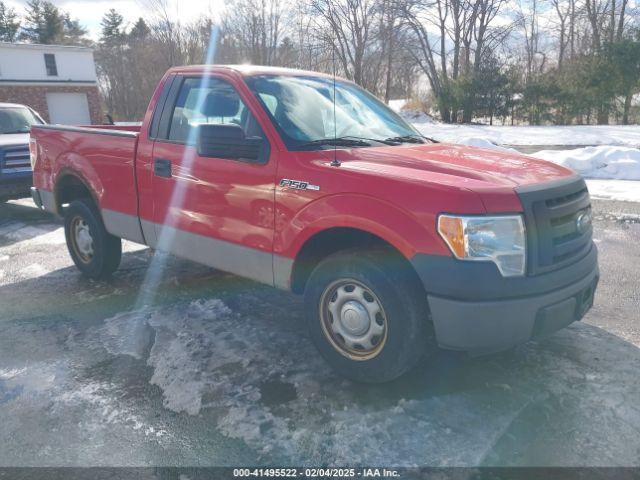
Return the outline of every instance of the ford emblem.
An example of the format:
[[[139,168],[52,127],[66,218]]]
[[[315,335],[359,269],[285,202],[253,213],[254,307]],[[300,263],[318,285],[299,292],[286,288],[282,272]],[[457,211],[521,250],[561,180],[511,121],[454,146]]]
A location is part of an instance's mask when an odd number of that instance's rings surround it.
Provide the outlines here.
[[[592,217],[590,212],[587,211],[580,213],[576,219],[576,229],[580,234],[584,234],[588,230],[591,225],[592,221]]]

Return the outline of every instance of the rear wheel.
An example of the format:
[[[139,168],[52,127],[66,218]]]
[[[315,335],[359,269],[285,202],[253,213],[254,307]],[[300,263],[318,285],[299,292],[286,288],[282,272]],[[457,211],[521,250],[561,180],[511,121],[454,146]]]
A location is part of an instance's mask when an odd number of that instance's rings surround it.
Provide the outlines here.
[[[432,348],[430,340],[426,297],[420,285],[397,256],[385,249],[361,253],[350,251],[332,255],[321,262],[312,272],[305,294],[308,327],[313,341],[325,360],[339,373],[352,380],[371,383],[385,382],[395,379],[413,367]]]
[[[107,277],[117,269],[121,260],[121,239],[110,234],[106,231],[100,215],[92,201],[87,199],[80,199],[72,202],[65,210],[65,233],[68,250],[75,264],[84,275],[96,279]]]

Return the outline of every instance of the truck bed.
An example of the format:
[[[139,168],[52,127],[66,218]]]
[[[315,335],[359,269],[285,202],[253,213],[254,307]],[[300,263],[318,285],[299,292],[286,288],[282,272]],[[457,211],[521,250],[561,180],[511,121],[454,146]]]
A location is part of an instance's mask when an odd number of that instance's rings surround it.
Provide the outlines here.
[[[35,169],[34,186],[40,190],[51,193],[55,196],[54,187],[61,177],[71,173],[80,177],[95,195],[99,208],[104,211],[113,211],[138,216],[138,202],[135,169],[136,152],[140,126],[99,126],[79,127],[55,125],[39,125],[33,127],[30,138],[35,139],[38,151],[38,163],[40,168]]]

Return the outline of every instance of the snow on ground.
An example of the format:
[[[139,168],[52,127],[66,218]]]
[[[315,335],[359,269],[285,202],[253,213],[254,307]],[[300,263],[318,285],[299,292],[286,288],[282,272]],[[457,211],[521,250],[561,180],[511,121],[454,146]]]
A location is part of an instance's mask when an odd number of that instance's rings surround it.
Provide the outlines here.
[[[390,100],[388,103],[389,107],[393,110],[397,112],[400,112],[403,108],[407,102],[407,100],[405,99],[397,99],[395,100]]]
[[[586,180],[590,195],[593,198],[613,200],[635,202],[640,202],[640,181],[622,180],[612,180],[588,179]]]
[[[423,134],[441,141],[514,153],[519,152],[507,145],[530,146],[566,146],[570,148],[558,150],[543,149],[530,155],[562,165],[579,173],[586,179],[591,195],[596,198],[626,201],[640,202],[640,126],[603,126],[495,127],[475,125],[452,125],[414,121],[414,125]],[[574,145],[591,145],[597,145],[570,149]]]
[[[481,137],[464,137],[459,139],[454,143],[458,144],[480,148],[485,148],[507,152],[512,153],[521,153],[516,150],[512,148],[497,145],[488,139]]]
[[[640,147],[640,127],[636,126],[500,126],[448,124],[431,122],[423,123],[417,120],[413,120],[414,125],[423,135],[434,138],[443,142],[457,143],[466,138],[484,138],[498,145],[563,145],[574,146],[597,145],[616,145],[621,146]]]
[[[390,100],[388,104],[390,108],[396,112],[407,121],[414,124],[429,125],[436,124],[439,122],[423,111],[405,108],[407,101],[406,99],[398,99],[396,100]]]
[[[614,146],[596,146],[570,150],[543,150],[532,154],[533,156],[559,164],[574,170],[587,178],[630,180],[640,180],[640,149]]]

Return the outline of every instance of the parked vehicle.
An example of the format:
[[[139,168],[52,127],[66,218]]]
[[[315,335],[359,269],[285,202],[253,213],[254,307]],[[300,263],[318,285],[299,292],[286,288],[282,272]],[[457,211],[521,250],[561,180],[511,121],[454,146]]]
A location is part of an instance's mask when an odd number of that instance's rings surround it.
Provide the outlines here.
[[[27,106],[16,104],[0,103],[0,202],[15,198],[28,197],[32,183],[32,173],[29,154],[29,133],[32,125],[43,124],[44,122],[38,114]]]
[[[520,155],[431,142],[379,101],[352,83],[315,73],[263,67],[198,66],[171,69],[159,84],[140,128],[115,126],[90,128],[39,126],[32,128],[31,145],[34,167],[33,201],[44,209],[64,215],[67,244],[75,264],[87,277],[100,278],[115,272],[121,259],[121,237],[304,296],[309,334],[323,356],[338,372],[357,381],[384,382],[400,376],[438,345],[475,354],[498,351],[554,331],[580,319],[591,306],[598,279],[597,250],[592,241],[590,198],[584,181],[573,172],[557,165]]]

